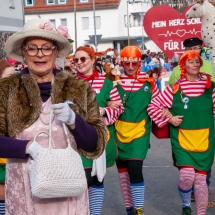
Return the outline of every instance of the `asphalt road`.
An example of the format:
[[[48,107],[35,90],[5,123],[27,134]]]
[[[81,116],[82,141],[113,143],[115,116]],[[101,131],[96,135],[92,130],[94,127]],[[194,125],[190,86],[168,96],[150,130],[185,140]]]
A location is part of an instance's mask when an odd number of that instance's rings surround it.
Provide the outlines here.
[[[143,172],[145,183],[145,215],[181,215],[182,211],[181,201],[179,195],[177,186],[178,176],[178,170],[172,165],[171,148],[169,139],[158,140],[152,133],[151,138],[151,148],[149,149],[147,157],[143,164]],[[108,169],[107,174],[105,178],[105,198],[101,215],[126,215],[125,209],[121,193],[116,167],[112,167],[114,168]],[[215,206],[215,164],[212,168],[212,173],[210,189],[209,202],[211,202],[208,206]],[[215,207],[208,207],[207,211],[207,215],[215,215]],[[196,213],[195,203],[192,203],[193,215],[197,214]]]

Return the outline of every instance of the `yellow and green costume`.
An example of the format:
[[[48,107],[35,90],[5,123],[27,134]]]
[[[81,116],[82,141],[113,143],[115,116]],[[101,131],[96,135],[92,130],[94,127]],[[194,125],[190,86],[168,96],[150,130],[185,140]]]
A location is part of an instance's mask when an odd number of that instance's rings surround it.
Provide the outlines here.
[[[5,181],[5,173],[6,163],[6,159],[0,158],[0,183],[4,183]]]
[[[214,122],[213,109],[212,92],[215,85],[212,81],[212,85],[210,89],[206,89],[203,94],[197,97],[190,97],[183,95],[180,89],[178,91],[173,97],[173,105],[170,110],[173,116],[179,115],[184,116],[182,122],[178,128],[169,123],[171,141],[174,158],[175,162],[177,166],[191,166],[196,169],[202,171],[208,171],[211,167],[213,163],[214,155]]]
[[[108,131],[108,140],[106,148],[106,166],[109,167],[113,166],[117,157],[118,153],[117,149],[115,133],[114,125],[109,125],[108,127],[107,125]],[[102,87],[99,91],[96,92],[96,96],[99,107],[106,107],[107,105],[107,101],[110,101],[110,93],[113,87],[113,83],[110,79],[106,78]],[[92,168],[93,163],[93,159],[89,159],[82,155],[82,159],[84,168]]]
[[[141,88],[137,91],[133,92],[126,92],[120,85],[116,85],[120,94],[121,99],[126,98],[126,103],[125,101],[124,108],[125,108],[124,113],[122,113],[120,117],[115,123],[116,134],[118,145],[119,154],[118,157],[119,160],[127,160],[131,159],[144,160],[146,156],[149,147],[150,131],[150,125],[151,121],[147,113],[147,107],[151,100],[152,94],[151,86],[149,82],[145,82]]]

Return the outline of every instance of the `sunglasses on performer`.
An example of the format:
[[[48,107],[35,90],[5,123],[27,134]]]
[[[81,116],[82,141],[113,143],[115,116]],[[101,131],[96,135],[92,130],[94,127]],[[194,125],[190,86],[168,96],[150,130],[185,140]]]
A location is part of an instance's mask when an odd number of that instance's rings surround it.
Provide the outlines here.
[[[132,62],[126,61],[122,62],[124,63],[124,66],[129,67],[131,62],[133,68],[134,67],[135,67],[139,65],[139,62],[137,61]]]
[[[79,61],[80,58],[81,63],[85,63],[87,59],[91,59],[86,57],[81,57],[79,58],[73,58],[74,63],[78,63]]]

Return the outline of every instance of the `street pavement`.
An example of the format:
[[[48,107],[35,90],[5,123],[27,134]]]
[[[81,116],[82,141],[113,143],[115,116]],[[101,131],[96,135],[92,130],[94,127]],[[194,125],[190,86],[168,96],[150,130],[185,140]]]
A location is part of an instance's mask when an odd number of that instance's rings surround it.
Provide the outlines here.
[[[169,139],[165,139],[159,140],[151,133],[151,147],[148,152],[146,159],[143,164],[143,174],[145,182],[145,211],[144,215],[182,215],[181,201],[179,195],[177,186],[178,176],[178,172],[177,168],[173,167],[172,162],[171,146]],[[126,215],[125,209],[123,201],[119,184],[118,176],[116,166],[107,170],[107,174],[105,178],[105,198],[101,215]],[[212,173],[208,207],[206,215],[215,215],[215,164],[212,168]],[[193,215],[197,214],[196,213],[195,203],[192,203]]]

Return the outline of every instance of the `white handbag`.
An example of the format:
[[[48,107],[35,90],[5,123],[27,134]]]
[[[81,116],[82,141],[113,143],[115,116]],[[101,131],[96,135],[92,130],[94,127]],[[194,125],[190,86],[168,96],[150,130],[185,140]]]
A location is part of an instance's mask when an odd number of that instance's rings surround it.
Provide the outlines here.
[[[36,159],[31,161],[29,168],[29,174],[31,190],[33,196],[40,198],[51,198],[72,197],[81,195],[87,188],[87,183],[85,173],[80,155],[71,147],[70,136],[72,134],[69,134],[66,126],[63,122],[63,128],[65,133],[68,146],[66,149],[55,149],[54,141],[52,139],[52,127],[51,122],[53,112],[52,110],[50,114],[49,125],[49,133],[45,132],[40,132],[35,136],[34,141],[36,141],[37,136],[43,133],[47,134],[49,138],[49,148],[44,148],[40,149]]]

